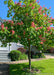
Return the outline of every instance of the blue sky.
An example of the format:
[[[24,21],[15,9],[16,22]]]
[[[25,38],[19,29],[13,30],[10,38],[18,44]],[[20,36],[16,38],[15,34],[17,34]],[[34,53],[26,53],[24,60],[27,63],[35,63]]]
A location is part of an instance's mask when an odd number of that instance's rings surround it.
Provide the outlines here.
[[[49,8],[51,5],[51,15],[54,19],[54,0],[40,0],[40,3],[39,3],[41,6],[45,5],[45,7]],[[0,3],[0,17],[3,19],[9,19],[11,18],[7,18],[7,12],[8,10],[7,5],[4,5],[4,0],[1,0]],[[18,0],[14,0],[12,1],[17,1],[18,3]],[[38,1],[39,0],[37,0],[37,1]]]

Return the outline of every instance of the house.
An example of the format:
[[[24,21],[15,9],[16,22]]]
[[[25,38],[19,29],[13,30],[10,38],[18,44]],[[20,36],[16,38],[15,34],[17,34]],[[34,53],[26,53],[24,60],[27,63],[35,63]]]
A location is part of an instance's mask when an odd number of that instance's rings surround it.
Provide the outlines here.
[[[12,42],[10,47],[8,42],[7,47],[1,47],[1,43],[2,44],[0,41],[0,62],[1,62],[5,61],[3,62],[10,61],[9,55],[10,51],[14,50],[18,50],[16,49],[23,47],[23,44],[22,46],[19,42],[19,44]]]
[[[50,51],[50,53],[54,53],[54,48],[51,48]]]

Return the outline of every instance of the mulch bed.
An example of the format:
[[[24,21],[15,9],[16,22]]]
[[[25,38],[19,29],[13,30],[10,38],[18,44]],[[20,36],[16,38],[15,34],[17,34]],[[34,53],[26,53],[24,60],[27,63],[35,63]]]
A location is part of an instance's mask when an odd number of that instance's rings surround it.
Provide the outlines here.
[[[41,73],[39,72],[41,71],[36,68],[31,68],[31,72],[28,68],[24,68],[23,71],[26,71],[32,73]]]

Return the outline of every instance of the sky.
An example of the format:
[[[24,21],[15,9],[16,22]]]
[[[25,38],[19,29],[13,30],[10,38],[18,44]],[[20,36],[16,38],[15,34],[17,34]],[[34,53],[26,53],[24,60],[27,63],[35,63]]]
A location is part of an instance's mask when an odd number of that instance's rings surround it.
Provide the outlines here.
[[[8,9],[7,5],[4,5],[4,0],[0,0],[0,17],[3,19],[10,19],[12,18],[7,18],[7,13]],[[42,6],[45,5],[45,7],[49,8],[51,5],[51,15],[54,19],[54,0],[40,0],[40,3],[38,3]],[[12,1],[17,1],[18,3],[18,0],[14,0]],[[39,0],[37,0],[37,1],[38,1]]]

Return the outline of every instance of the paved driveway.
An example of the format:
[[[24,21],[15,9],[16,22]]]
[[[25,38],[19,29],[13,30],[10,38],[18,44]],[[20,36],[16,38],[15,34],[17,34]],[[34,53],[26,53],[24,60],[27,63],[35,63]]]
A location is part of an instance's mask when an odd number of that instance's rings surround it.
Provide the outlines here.
[[[9,75],[9,65],[4,63],[0,63],[0,75]]]
[[[45,53],[46,58],[54,58],[54,54],[50,53]]]

